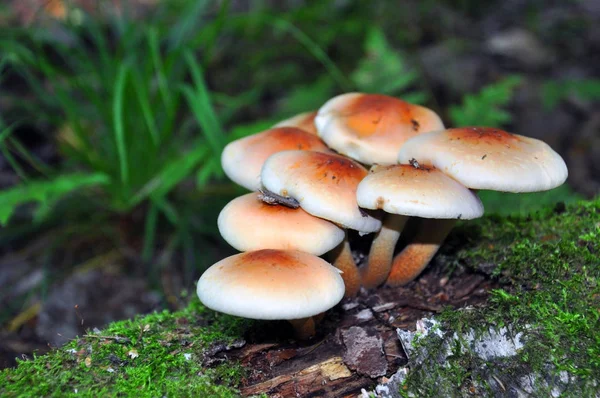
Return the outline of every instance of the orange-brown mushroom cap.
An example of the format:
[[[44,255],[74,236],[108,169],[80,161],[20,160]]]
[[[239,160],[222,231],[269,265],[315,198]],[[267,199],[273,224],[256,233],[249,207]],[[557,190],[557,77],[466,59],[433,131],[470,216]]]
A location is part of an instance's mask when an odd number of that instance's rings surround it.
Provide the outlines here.
[[[344,284],[338,270],[320,258],[304,252],[267,249],[242,253],[228,257],[211,266],[200,278],[197,287],[197,293],[202,303],[211,309],[232,315],[253,319],[280,320],[307,318],[324,312],[336,305],[342,299],[344,292]]]
[[[328,147],[317,136],[295,127],[277,127],[232,142],[225,147],[221,156],[222,167],[228,177],[236,183],[250,190],[258,190],[260,186],[260,172],[263,164],[268,157],[277,152],[287,150],[306,150],[329,151]]]
[[[330,100],[319,109],[315,122],[319,135],[331,148],[364,164],[396,164],[397,153],[405,141],[414,136],[426,132],[444,129],[443,123],[437,114],[428,108],[412,104],[390,96],[376,94],[348,93],[335,97]]]
[[[482,127],[463,127],[422,134],[407,141],[398,153],[399,163],[408,163],[412,159],[416,159],[419,164],[431,165],[468,187],[474,189],[486,189],[510,192],[533,192],[551,189],[562,184],[568,176],[568,170],[562,158],[545,143],[539,140],[507,132],[496,128]]]
[[[381,221],[359,210],[356,198],[356,190],[359,183],[369,173],[364,167],[351,159],[335,154],[310,151],[284,151],[275,154],[268,158],[263,167],[261,174],[262,183],[266,189],[286,197],[291,197],[297,200],[302,208],[312,215],[326,219],[345,227],[364,233],[376,232],[381,226]]]
[[[231,201],[221,211],[218,218],[218,227],[222,237],[232,246],[239,251],[247,251],[265,249],[300,250],[319,256],[331,250],[341,243],[345,236],[344,231],[333,223],[309,214],[301,208],[294,209],[280,205],[270,205],[259,199],[257,193],[249,193]]]

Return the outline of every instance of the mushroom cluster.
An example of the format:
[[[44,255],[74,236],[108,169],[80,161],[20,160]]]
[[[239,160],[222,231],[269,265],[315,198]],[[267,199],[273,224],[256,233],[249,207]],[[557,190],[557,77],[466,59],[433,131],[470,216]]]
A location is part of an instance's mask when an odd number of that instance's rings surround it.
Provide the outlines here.
[[[355,296],[361,287],[373,288],[385,283],[392,286],[404,285],[417,277],[430,261],[458,219],[467,220],[482,216],[484,210],[476,190],[489,189],[510,192],[530,192],[551,189],[566,181],[567,169],[561,157],[542,141],[487,127],[445,128],[439,116],[432,110],[391,97],[377,94],[347,93],[330,99],[316,112],[307,112],[279,123],[269,130],[232,142],[224,149],[221,160],[224,171],[233,181],[254,192],[238,197],[225,206],[218,218],[219,231],[227,242],[242,253],[222,260],[207,270],[199,280],[197,291],[201,301],[210,308],[234,315],[257,319],[288,319],[300,338],[313,335],[316,321],[343,298]],[[348,239],[347,230],[355,230],[361,235],[375,233],[365,266],[359,268],[354,260]],[[394,256],[398,240],[409,217],[419,218],[413,240]],[[318,257],[325,255],[329,263]]]

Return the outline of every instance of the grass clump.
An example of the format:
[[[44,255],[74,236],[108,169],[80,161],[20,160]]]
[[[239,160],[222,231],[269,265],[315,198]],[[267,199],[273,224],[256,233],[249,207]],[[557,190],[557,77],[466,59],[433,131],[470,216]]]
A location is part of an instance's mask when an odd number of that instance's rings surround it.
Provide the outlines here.
[[[204,369],[202,365],[203,351],[214,344],[230,345],[249,325],[249,321],[215,313],[207,310],[196,300],[183,311],[172,313],[165,311],[134,319],[113,323],[102,331],[95,331],[79,338],[49,355],[36,357],[32,360],[20,361],[18,367],[0,372],[0,395],[6,397],[45,396],[168,396],[209,396],[230,397],[239,396],[235,388],[244,378],[244,370],[239,363],[225,363],[210,369]]]
[[[572,396],[593,396],[595,382],[600,380],[600,248],[600,198],[590,202],[581,202],[567,208],[561,204],[552,209],[544,209],[528,216],[488,217],[472,224],[466,224],[459,233],[465,233],[469,243],[458,251],[458,259],[464,265],[492,273],[504,287],[493,291],[486,307],[459,311],[448,309],[438,317],[447,336],[456,332],[459,337],[471,331],[480,336],[492,328],[508,327],[513,335],[522,331],[524,346],[517,355],[488,362],[457,349],[453,351],[445,367],[433,361],[415,364],[404,385],[403,393],[414,392],[419,396],[432,396],[437,392],[426,387],[449,383],[457,395],[470,389],[491,391],[489,383],[477,377],[476,370],[488,367],[496,370],[497,377],[506,381],[532,374],[533,388],[539,393],[550,389],[548,380],[568,379],[568,388],[562,393]],[[419,341],[419,349],[426,349],[433,359],[444,347],[441,340],[432,336]]]
[[[0,52],[9,55],[7,65],[15,76],[21,78],[35,95],[36,101],[23,101],[19,98],[13,98],[15,116],[8,120],[0,119],[0,127],[5,129],[0,140],[3,152],[24,182],[11,190],[15,195],[32,190],[39,194],[23,197],[22,202],[35,201],[48,206],[67,195],[68,190],[56,188],[62,180],[70,181],[70,191],[78,190],[84,186],[71,177],[75,171],[96,177],[96,197],[102,200],[97,204],[117,213],[128,212],[147,200],[174,220],[174,212],[169,210],[169,193],[186,177],[196,170],[210,167],[212,177],[222,176],[217,158],[227,141],[205,82],[202,66],[195,56],[194,36],[179,32],[180,25],[145,23],[124,18],[116,18],[104,24],[86,15],[82,23],[67,20],[60,25],[71,40],[64,43],[42,28],[12,28],[6,30],[6,39],[0,41]],[[33,122],[53,131],[64,161],[57,170],[51,165],[35,159],[12,134],[11,128]],[[3,194],[0,198],[0,224],[7,224],[18,203],[6,201]],[[19,155],[30,162],[34,172],[27,173],[13,155]],[[198,17],[203,16],[204,8],[189,4],[187,12]],[[45,184],[40,188],[36,185],[41,175]]]

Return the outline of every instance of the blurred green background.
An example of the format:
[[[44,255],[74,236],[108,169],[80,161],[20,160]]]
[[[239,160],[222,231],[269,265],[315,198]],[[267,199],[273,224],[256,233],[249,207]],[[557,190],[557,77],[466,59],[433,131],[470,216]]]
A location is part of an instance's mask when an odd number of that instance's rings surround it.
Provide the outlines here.
[[[597,74],[600,40],[597,30],[600,8],[588,2],[437,0],[389,2],[351,1],[160,1],[26,0],[0,4],[0,309],[0,366],[11,366],[13,353],[48,349],[89,327],[159,308],[177,308],[185,304],[201,271],[232,251],[218,236],[215,217],[226,202],[244,191],[224,178],[219,155],[229,141],[264,130],[284,118],[320,107],[330,97],[348,91],[383,93],[428,106],[440,114],[447,126],[488,125],[545,140],[566,159],[570,170],[569,184],[547,193],[522,195],[481,192],[487,212],[521,216],[539,208],[593,196],[600,192],[600,81]]]

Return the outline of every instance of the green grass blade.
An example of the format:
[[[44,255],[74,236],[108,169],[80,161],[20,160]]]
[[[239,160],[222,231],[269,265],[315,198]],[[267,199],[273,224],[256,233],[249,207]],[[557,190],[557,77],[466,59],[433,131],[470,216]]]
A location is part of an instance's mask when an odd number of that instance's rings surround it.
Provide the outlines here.
[[[223,145],[220,138],[219,128],[214,126],[208,115],[211,111],[206,109],[206,107],[201,104],[202,101],[190,87],[184,86],[182,90],[191,107],[197,121],[201,128],[203,134],[211,148],[212,151],[215,155],[221,152]]]
[[[47,107],[51,108],[56,106],[55,98],[51,95],[45,87],[43,79],[29,69],[32,65],[19,65],[18,63],[14,65],[16,73],[21,75],[35,94],[35,98],[42,102]],[[41,61],[35,59],[34,64],[38,66],[47,75],[47,70],[42,69],[43,65]]]
[[[10,143],[21,156],[25,160],[34,168],[41,173],[45,175],[48,175],[52,173],[52,169],[43,162],[39,160],[36,156],[29,151],[22,145],[20,141],[12,137],[8,137],[8,140]]]
[[[211,97],[219,110],[219,118],[222,122],[222,124],[226,124],[232,120],[242,110],[246,109],[254,104],[258,103],[260,101],[260,97],[263,91],[259,87],[255,87],[243,92],[233,95],[229,95],[212,91]]]
[[[319,45],[301,30],[287,20],[281,19],[268,19],[267,22],[278,28],[288,32],[300,43],[305,46],[308,51],[323,65],[332,77],[344,91],[351,91],[355,88],[352,84],[329,57],[319,46]]]
[[[212,149],[215,155],[219,154],[222,150],[226,142],[222,127],[216,113],[208,90],[205,83],[201,67],[190,52],[186,52],[184,55],[189,67],[194,85],[194,90],[188,86],[182,87],[183,92],[191,107],[195,117],[202,129],[204,135]]]
[[[4,144],[0,144],[0,150],[11,167],[15,172],[20,179],[24,181],[28,181],[28,177],[27,175],[23,169],[18,163],[8,149]]]
[[[2,129],[0,133],[0,150],[11,167],[15,172],[20,179],[24,181],[28,181],[28,177],[23,169],[9,151],[8,147],[5,142],[10,136],[17,124],[13,124]]]
[[[94,174],[70,174],[62,175],[52,180],[44,181],[37,181],[25,184],[21,184],[9,189],[0,192],[0,225],[6,225],[14,211],[19,205],[29,202],[39,202],[43,204],[65,195],[71,191],[85,187],[108,184],[111,180],[104,174],[96,173]]]
[[[150,29],[148,33],[148,44],[150,49],[151,57],[155,71],[158,84],[158,88],[166,111],[168,115],[172,115],[174,111],[172,104],[173,103],[170,90],[169,89],[165,72],[160,53],[157,29]]]
[[[121,180],[124,186],[127,186],[129,179],[129,168],[127,156],[127,148],[125,140],[125,136],[123,118],[124,105],[123,102],[123,97],[129,66],[125,63],[120,65],[114,88],[113,111],[113,126],[118,154],[119,160]]]
[[[159,142],[159,134],[157,129],[155,123],[148,93],[139,75],[135,74],[132,77],[133,86],[142,112],[143,117],[147,127],[150,134],[150,137],[154,146],[158,146]]]
[[[186,40],[189,35],[197,29],[198,21],[202,19],[202,15],[207,6],[210,5],[210,1],[194,1],[190,2],[187,2],[188,8],[180,14],[182,16],[175,26],[170,30],[168,39],[169,47],[174,48],[180,47]]]
[[[166,165],[163,169],[133,196],[129,204],[132,207],[149,197],[155,201],[165,196],[182,180],[191,174],[194,168],[201,162],[205,160],[209,153],[208,148],[202,144],[196,144],[193,150],[180,156]]]
[[[106,83],[109,83],[114,71],[115,64],[110,47],[105,34],[102,30],[101,25],[95,18],[90,18],[86,21],[85,30],[91,36],[95,51],[99,56],[100,66],[96,71],[102,76],[102,80]],[[82,51],[84,44],[78,44],[81,46],[77,51]]]
[[[175,206],[169,202],[166,198],[162,197],[161,198],[155,199],[153,201],[171,224],[176,227],[180,224],[180,218]]]
[[[207,65],[212,58],[214,49],[218,41],[219,36],[224,28],[226,22],[229,15],[230,3],[232,2],[229,0],[225,0],[221,2],[221,6],[217,15],[211,28],[207,30],[207,36],[204,41],[204,46],[203,65]]]
[[[1,131],[0,132],[0,145],[4,143],[5,140],[11,135],[13,131],[16,126],[16,123],[14,123],[9,126],[3,127]],[[3,123],[1,118],[0,121],[0,126],[3,126]]]

